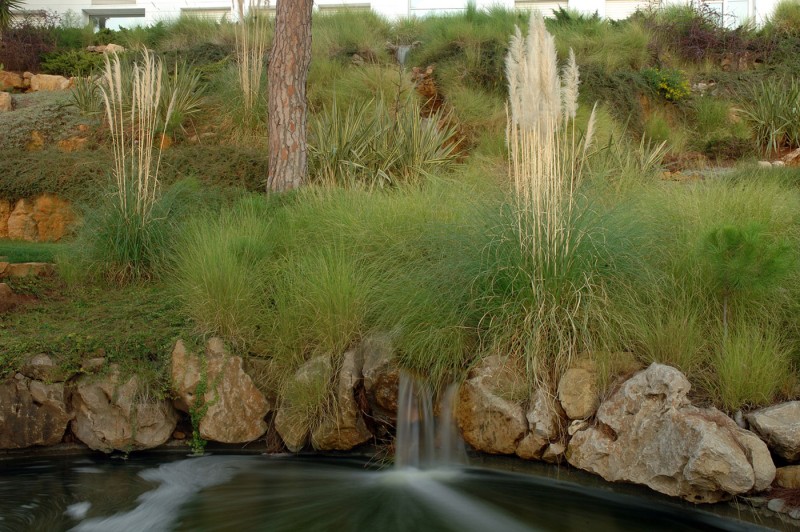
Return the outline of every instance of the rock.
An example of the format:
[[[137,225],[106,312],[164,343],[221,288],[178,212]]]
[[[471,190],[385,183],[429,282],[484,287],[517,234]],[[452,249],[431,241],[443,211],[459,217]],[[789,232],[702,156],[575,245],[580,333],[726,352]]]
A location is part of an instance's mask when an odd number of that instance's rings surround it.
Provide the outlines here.
[[[470,377],[460,386],[456,407],[456,420],[465,441],[477,450],[495,454],[513,454],[528,430],[528,426],[523,407],[509,399],[503,397],[504,386],[508,383],[524,379],[523,374],[506,359],[499,356],[492,356],[486,358],[470,372]],[[520,452],[527,453],[527,447]]]
[[[558,398],[561,406],[569,419],[586,419],[593,416],[599,405],[599,394],[596,370],[593,365],[587,362],[584,367],[574,367],[567,370],[558,382]]]
[[[30,80],[34,75],[33,73],[29,71],[25,71],[22,76],[23,80]]]
[[[573,466],[598,474],[608,481],[623,481],[647,485],[657,491],[697,503],[715,502],[727,499],[732,495],[767,489],[775,475],[775,468],[765,444],[753,434],[738,427],[735,422],[716,409],[702,409],[692,406],[686,397],[691,386],[684,375],[674,368],[655,363],[628,380],[598,409],[594,426],[575,433],[569,443],[567,459]]]
[[[742,411],[743,410],[737,410],[735,413],[733,418],[734,420],[740,428],[746,429],[748,428],[746,420]]]
[[[551,441],[556,440],[562,433],[563,413],[558,402],[542,388],[536,390],[530,402],[530,406],[526,415],[529,433],[519,442],[515,453],[523,459],[540,459],[543,453]]]
[[[5,200],[0,199],[0,239],[8,238],[8,219],[10,215],[11,211],[11,206],[9,202]]]
[[[71,426],[73,434],[91,449],[109,453],[115,450],[126,452],[152,448],[164,444],[169,438],[176,426],[178,416],[171,404],[167,400],[149,401],[142,398],[137,376],[132,376],[125,380],[121,379],[118,367],[114,365],[110,369],[109,373],[101,378],[93,376],[83,376],[77,380],[72,399],[72,405],[76,414]]]
[[[786,163],[784,161],[780,160],[776,161],[773,161],[772,164],[773,167],[785,167],[786,165]]]
[[[354,395],[355,389],[362,378],[362,361],[357,358],[356,351],[348,351],[344,356],[335,387],[335,412],[326,416],[311,432],[311,445],[317,450],[349,450],[371,439],[373,435],[367,428]]]
[[[0,384],[0,449],[17,449],[40,445],[55,445],[61,441],[72,416],[65,403],[64,383],[46,384],[31,380],[17,373],[17,377],[12,381]]]
[[[362,66],[365,64],[365,60],[358,54],[356,53],[351,56],[351,64],[358,67]]]
[[[122,53],[126,51],[125,47],[112,43],[106,45],[104,50],[102,50],[103,53],[110,54]]]
[[[791,518],[796,520],[800,520],[800,508],[796,507],[789,510],[788,515]]]
[[[772,163],[768,161],[758,161],[757,166],[760,168],[770,168],[772,167]]]
[[[792,489],[800,489],[800,466],[786,466],[777,469],[776,471],[775,484],[781,488]]]
[[[46,194],[36,198],[33,203],[33,207],[31,216],[37,227],[37,241],[59,241],[67,234],[70,228],[74,224],[76,217],[69,203],[61,199],[51,195]]]
[[[786,506],[786,502],[782,499],[777,498],[769,500],[767,504],[767,508],[773,512],[782,513]]]
[[[11,90],[20,89],[24,88],[24,82],[23,77],[16,73],[8,71],[0,70],[0,90],[4,91]]]
[[[44,92],[61,91],[69,89],[71,86],[70,80],[60,75],[36,74],[30,78],[30,90],[33,92]]]
[[[590,426],[587,420],[573,420],[570,424],[567,430],[568,436],[572,436],[576,433],[586,429]]]
[[[32,201],[27,199],[19,199],[15,204],[13,209],[10,214],[7,222],[8,234],[8,238],[15,240],[35,241],[38,236],[38,231],[35,221],[32,216],[34,206]]]
[[[275,429],[288,449],[292,452],[299,452],[306,445],[312,425],[315,420],[310,418],[305,408],[309,405],[294,405],[290,391],[289,395],[284,394],[282,401],[275,418]],[[327,356],[317,356],[304,363],[295,373],[294,382],[289,385],[289,390],[301,390],[309,385],[314,386],[318,385],[320,381],[327,381],[332,371],[330,360]]]
[[[7,112],[13,110],[13,100],[11,94],[7,92],[0,91],[0,112]]]
[[[37,130],[31,131],[31,137],[29,141],[25,144],[25,149],[30,152],[35,152],[43,150],[45,143],[45,139],[41,132]]]
[[[385,335],[373,335],[364,339],[359,347],[357,356],[363,360],[363,369],[364,387],[373,417],[378,421],[388,425],[394,425],[396,421],[400,371],[397,365],[389,337]]]
[[[58,150],[65,153],[69,153],[83,150],[88,142],[88,138],[84,137],[77,136],[73,136],[66,139],[63,139],[57,142],[56,146]]]
[[[56,364],[48,354],[37,354],[27,360],[20,370],[20,373],[31,379],[49,382],[62,382],[66,380],[71,376]]]
[[[566,445],[562,442],[556,442],[548,445],[542,455],[542,460],[549,463],[557,464],[562,462],[566,451]]]
[[[52,275],[55,271],[53,263],[35,263],[31,262],[29,263],[12,263],[7,265],[4,270],[2,275],[5,277],[15,278],[32,277],[40,277]]]
[[[173,390],[176,394],[175,407],[188,413],[196,405],[198,388],[205,386],[202,403],[208,407],[199,424],[199,432],[201,437],[208,440],[226,443],[243,443],[253,441],[265,433],[267,429],[265,418],[272,407],[244,370],[242,358],[228,354],[225,350],[223,342],[218,338],[211,338],[207,343],[205,361],[205,378],[203,377],[202,362],[200,358],[188,352],[182,341],[177,342],[172,354],[172,367],[171,371]]]
[[[792,401],[753,411],[745,416],[752,430],[762,438],[773,452],[791,462],[797,461],[800,457],[800,401]]]

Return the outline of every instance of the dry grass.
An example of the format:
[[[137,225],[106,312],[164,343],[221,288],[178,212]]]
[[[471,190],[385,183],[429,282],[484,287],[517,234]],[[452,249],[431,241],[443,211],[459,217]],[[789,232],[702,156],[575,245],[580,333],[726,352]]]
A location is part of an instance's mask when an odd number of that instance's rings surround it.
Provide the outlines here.
[[[247,16],[242,16],[236,28],[236,51],[239,82],[242,93],[245,113],[250,114],[257,105],[260,98],[263,98],[262,92],[262,82],[265,57],[269,40],[269,20],[267,16],[259,14],[266,4],[263,0],[251,0],[250,2]],[[238,7],[241,15],[243,8],[243,1],[239,0]]]

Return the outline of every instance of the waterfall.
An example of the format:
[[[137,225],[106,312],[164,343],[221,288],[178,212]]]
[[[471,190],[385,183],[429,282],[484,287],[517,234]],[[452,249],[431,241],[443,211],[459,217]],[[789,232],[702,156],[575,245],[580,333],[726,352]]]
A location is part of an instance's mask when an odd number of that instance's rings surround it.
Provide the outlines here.
[[[427,469],[446,466],[465,465],[467,461],[465,448],[456,426],[453,407],[458,385],[450,385],[440,397],[437,417],[434,405],[434,396],[429,385],[404,372],[400,378],[398,398],[398,407],[397,428],[395,444],[395,465],[399,468],[408,468]]]

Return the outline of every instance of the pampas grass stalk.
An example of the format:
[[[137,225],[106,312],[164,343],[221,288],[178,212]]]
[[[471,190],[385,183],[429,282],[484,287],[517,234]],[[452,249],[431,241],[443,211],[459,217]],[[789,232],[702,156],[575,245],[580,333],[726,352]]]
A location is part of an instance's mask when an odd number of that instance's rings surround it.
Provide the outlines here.
[[[126,109],[126,101],[129,96],[123,93],[123,76],[120,58],[114,54],[113,61],[107,56],[101,91],[111,134],[114,159],[114,175],[120,208],[126,217],[135,216],[147,223],[158,192],[158,177],[161,155],[160,142],[156,153],[155,141],[160,120],[159,109],[162,86],[162,63],[148,50],[143,49],[141,63],[133,65],[130,101],[130,108]],[[167,108],[164,123],[168,122],[174,107],[174,93]]]
[[[594,128],[595,114],[593,109],[586,132],[581,139],[575,128],[575,118],[578,108],[579,72],[572,50],[560,76],[554,39],[547,31],[541,15],[533,15],[527,37],[517,28],[511,39],[506,64],[509,95],[507,132],[510,176],[513,186],[517,228],[522,254],[530,258],[530,284],[534,298],[526,322],[530,337],[524,342],[529,373],[538,384],[552,385],[579,348],[580,327],[577,314],[592,286],[591,279],[575,278],[577,251],[586,235],[575,224],[578,217],[576,194],[585,171],[585,163]]]
[[[238,0],[240,17],[236,32],[236,42],[237,64],[240,88],[242,93],[244,109],[247,114],[252,112],[262,94],[261,86],[264,64],[268,43],[268,18],[260,11],[270,3],[260,0],[250,1],[247,16],[243,16],[243,0]]]

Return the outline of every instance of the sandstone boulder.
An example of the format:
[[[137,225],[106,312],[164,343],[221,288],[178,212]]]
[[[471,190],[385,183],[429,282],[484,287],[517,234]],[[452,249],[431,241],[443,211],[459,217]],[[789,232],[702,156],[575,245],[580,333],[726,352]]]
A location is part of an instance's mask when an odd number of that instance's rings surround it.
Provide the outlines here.
[[[574,434],[568,445],[567,460],[575,467],[598,474],[608,481],[623,481],[647,485],[657,491],[698,503],[715,502],[727,499],[733,495],[767,489],[775,475],[775,468],[765,444],[754,435],[738,427],[734,421],[714,408],[702,409],[692,406],[687,398],[690,387],[688,380],[676,369],[658,364],[653,365],[634,376],[598,408],[595,425]]]
[[[172,376],[173,390],[176,394],[175,407],[188,413],[196,405],[198,392],[203,392],[202,403],[207,409],[199,424],[199,434],[204,439],[226,443],[243,443],[253,441],[265,433],[267,429],[265,418],[272,407],[244,370],[242,358],[228,354],[220,338],[212,338],[207,342],[204,371],[202,359],[188,351],[182,341],[177,342],[172,354]]]
[[[776,472],[775,484],[779,487],[789,489],[800,489],[800,466],[795,465],[793,466],[789,466],[778,468]]]
[[[8,238],[15,240],[35,241],[38,236],[38,232],[35,221],[32,216],[33,212],[33,201],[26,199],[19,199],[15,204],[8,218],[7,224]]]
[[[15,449],[41,445],[55,445],[61,441],[72,416],[65,402],[64,383],[47,384],[29,379],[18,373],[13,380],[0,384],[0,449]]]
[[[506,393],[510,384],[512,388],[523,378],[519,370],[510,361],[498,356],[486,357],[476,368],[471,371],[469,377],[460,387],[456,407],[456,420],[465,441],[475,449],[494,454],[513,454],[527,431],[528,425],[523,407]]]
[[[0,90],[4,91],[11,90],[20,89],[24,88],[23,77],[17,73],[3,70],[0,70]]]
[[[44,92],[61,91],[69,89],[71,86],[70,80],[60,75],[36,74],[31,77],[30,84],[30,90],[33,92]]]
[[[0,91],[0,112],[7,112],[13,110],[13,100],[11,94],[7,92]]]
[[[288,449],[292,452],[299,452],[307,444],[310,433],[315,420],[310,417],[307,408],[314,405],[309,405],[298,402],[298,398],[304,395],[304,391],[322,385],[327,386],[332,370],[329,356],[317,356],[304,363],[296,372],[292,381],[287,386],[287,391],[283,396],[275,418],[275,429]]]
[[[8,219],[11,213],[11,206],[7,200],[0,199],[0,239],[8,238]]]
[[[358,355],[363,361],[363,367],[364,387],[373,417],[377,420],[388,425],[394,425],[397,417],[400,371],[396,362],[390,339],[385,335],[374,335],[364,339],[358,350]]]
[[[82,442],[92,449],[109,453],[115,450],[126,452],[152,448],[164,444],[169,438],[177,424],[177,414],[169,401],[163,400],[152,401],[142,397],[137,376],[122,379],[117,366],[111,366],[108,374],[100,378],[93,376],[84,376],[77,380],[72,399],[72,406],[76,415],[71,425],[73,434]]]
[[[51,195],[46,194],[36,198],[33,203],[33,207],[31,216],[37,227],[37,241],[57,241],[62,239],[67,233],[75,220],[75,215],[69,203],[61,199]]]
[[[54,273],[54,265],[50,263],[30,263],[13,263],[7,264],[2,273],[3,277],[19,278],[26,277],[39,277],[51,275]]]
[[[357,386],[362,378],[362,361],[358,359],[356,351],[349,351],[344,355],[335,386],[335,411],[326,415],[321,422],[312,429],[311,436],[311,442],[315,450],[349,450],[371,439],[372,435],[367,428],[354,395]]]
[[[597,373],[593,365],[586,359],[581,366],[568,369],[561,378],[558,385],[558,398],[561,406],[569,419],[586,419],[593,416],[599,405],[599,392],[597,382]]]
[[[797,461],[800,457],[800,401],[792,401],[753,411],[745,416],[752,430],[758,434],[776,454],[791,462]]]

